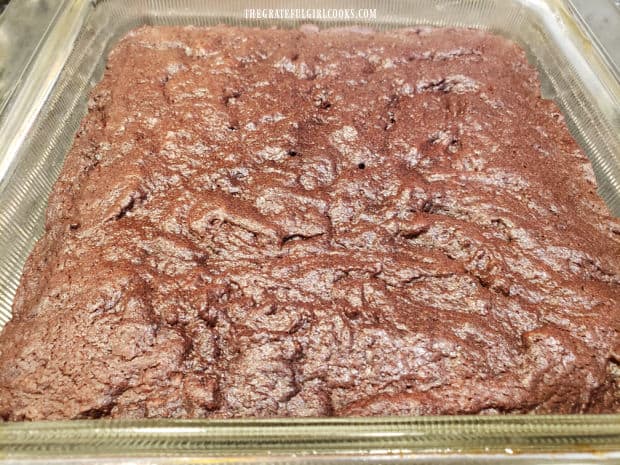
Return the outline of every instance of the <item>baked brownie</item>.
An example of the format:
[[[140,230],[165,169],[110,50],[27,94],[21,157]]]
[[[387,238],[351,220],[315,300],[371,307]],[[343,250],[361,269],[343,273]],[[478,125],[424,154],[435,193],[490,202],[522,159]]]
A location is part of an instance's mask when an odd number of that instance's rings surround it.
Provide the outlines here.
[[[540,82],[522,49],[506,39],[475,30],[407,29],[382,33],[363,30],[265,30],[223,27],[144,27],[131,32],[112,50],[104,76],[92,93],[88,110],[49,202],[45,232],[27,262],[14,304],[13,318],[0,337],[0,416],[8,420],[110,417],[238,417],[444,414],[516,412],[619,412],[620,228],[598,197],[590,163],[569,133],[557,106],[540,96]]]

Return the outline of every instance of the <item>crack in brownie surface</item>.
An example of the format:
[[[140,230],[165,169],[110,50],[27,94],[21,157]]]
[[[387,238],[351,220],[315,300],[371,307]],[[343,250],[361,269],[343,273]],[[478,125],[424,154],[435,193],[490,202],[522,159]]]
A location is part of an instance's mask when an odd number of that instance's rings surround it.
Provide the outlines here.
[[[381,33],[362,30],[261,30],[219,26],[211,28],[145,27],[132,31],[112,50],[103,79],[92,92],[89,107],[49,202],[45,233],[28,259],[13,307],[13,317],[0,336],[0,417],[10,420],[116,417],[239,417],[433,414],[520,412],[620,412],[618,388],[620,265],[620,222],[611,218],[598,196],[589,161],[569,133],[555,103],[541,98],[537,75],[520,48],[505,39],[475,30],[409,29]]]

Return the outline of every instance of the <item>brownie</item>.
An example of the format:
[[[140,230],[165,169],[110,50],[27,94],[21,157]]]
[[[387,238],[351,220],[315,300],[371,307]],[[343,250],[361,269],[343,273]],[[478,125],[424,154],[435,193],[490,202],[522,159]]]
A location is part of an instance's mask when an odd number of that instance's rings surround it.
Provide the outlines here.
[[[13,317],[0,336],[0,417],[9,420],[166,417],[197,418],[530,413],[620,412],[620,222],[612,218],[598,194],[590,162],[571,136],[556,104],[541,97],[539,77],[521,48],[505,38],[477,30],[412,28],[383,32],[358,29],[265,29],[218,27],[142,27],[129,33],[112,49],[102,81],[93,89],[86,114],[50,198],[44,234],[28,259],[13,306]]]

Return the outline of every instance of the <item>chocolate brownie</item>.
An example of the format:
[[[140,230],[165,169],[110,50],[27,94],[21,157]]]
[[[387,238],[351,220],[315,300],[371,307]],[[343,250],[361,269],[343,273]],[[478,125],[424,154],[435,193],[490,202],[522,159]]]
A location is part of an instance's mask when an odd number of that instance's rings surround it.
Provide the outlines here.
[[[520,47],[503,38],[477,30],[416,28],[383,32],[355,29],[268,30],[221,27],[143,27],[129,33],[112,49],[103,79],[92,92],[85,117],[49,201],[44,234],[27,261],[13,307],[13,317],[0,335],[0,417],[9,420],[169,417],[190,418],[446,414],[620,412],[620,222],[612,218],[599,197],[589,161],[570,134],[557,105],[541,97],[539,78]]]

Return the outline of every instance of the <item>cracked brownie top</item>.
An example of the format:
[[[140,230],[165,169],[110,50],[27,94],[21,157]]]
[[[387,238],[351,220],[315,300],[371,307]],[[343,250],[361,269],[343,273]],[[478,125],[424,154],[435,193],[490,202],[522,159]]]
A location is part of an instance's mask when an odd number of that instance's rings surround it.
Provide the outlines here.
[[[219,26],[211,28],[145,27],[132,31],[112,50],[104,76],[92,93],[88,110],[49,202],[45,233],[27,262],[10,321],[0,336],[0,417],[11,420],[105,417],[224,417],[619,411],[620,223],[612,219],[599,198],[589,161],[570,135],[556,104],[540,97],[540,84],[522,49],[506,39],[476,30],[406,29],[380,33],[357,29],[262,30]]]

